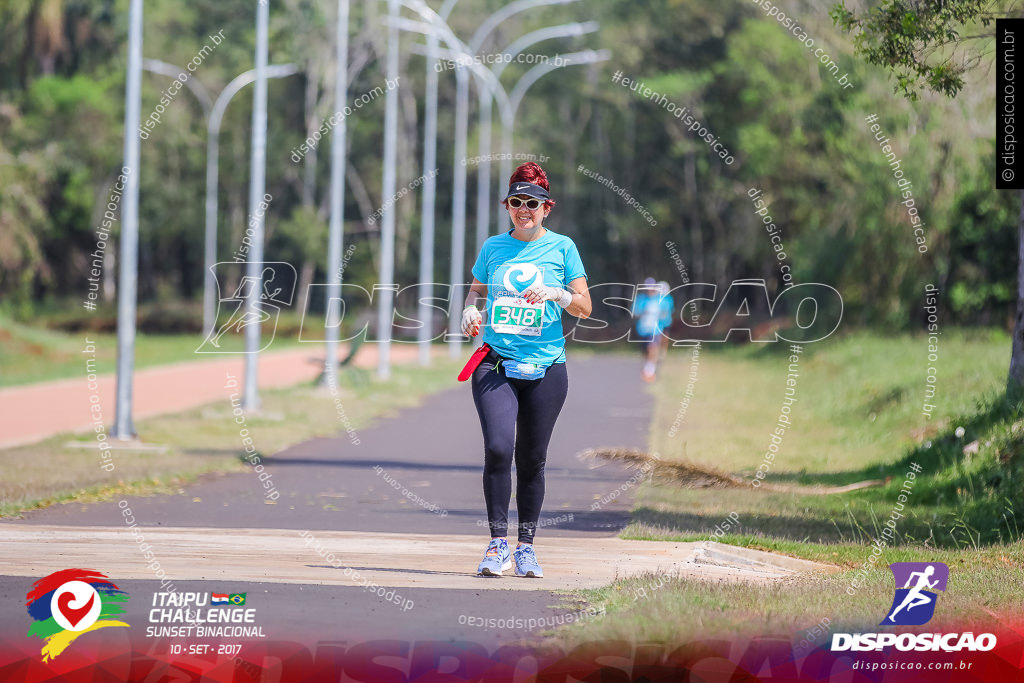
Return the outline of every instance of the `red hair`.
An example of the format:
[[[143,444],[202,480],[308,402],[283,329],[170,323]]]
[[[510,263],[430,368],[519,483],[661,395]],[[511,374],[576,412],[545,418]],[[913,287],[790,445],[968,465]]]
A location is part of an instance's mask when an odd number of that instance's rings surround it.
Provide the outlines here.
[[[522,164],[515,169],[509,180],[509,187],[518,182],[525,182],[534,184],[539,186],[550,192],[549,183],[545,171],[536,163],[531,161]],[[550,208],[554,206],[555,202],[549,199],[544,202],[544,206]],[[507,207],[506,200],[503,199],[501,203]]]

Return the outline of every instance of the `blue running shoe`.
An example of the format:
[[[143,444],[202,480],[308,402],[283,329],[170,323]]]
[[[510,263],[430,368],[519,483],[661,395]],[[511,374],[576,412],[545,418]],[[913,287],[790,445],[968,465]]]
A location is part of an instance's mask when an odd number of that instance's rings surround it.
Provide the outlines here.
[[[478,567],[478,575],[487,576],[501,576],[503,571],[511,568],[512,562],[508,545],[506,539],[492,539],[485,553],[485,557]]]
[[[541,567],[538,562],[532,544],[524,544],[518,546],[513,553],[516,565],[515,574],[518,576],[536,578],[543,578],[543,572]]]

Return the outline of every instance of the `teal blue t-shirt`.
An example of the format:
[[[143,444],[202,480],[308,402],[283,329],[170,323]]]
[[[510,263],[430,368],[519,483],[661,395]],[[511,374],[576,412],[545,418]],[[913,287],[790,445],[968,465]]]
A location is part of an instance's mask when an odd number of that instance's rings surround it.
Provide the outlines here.
[[[644,336],[658,336],[671,325],[674,311],[674,303],[672,297],[668,295],[643,293],[637,296],[634,304],[633,315],[637,317],[636,328],[638,333]]]
[[[561,323],[562,308],[553,300],[531,306],[519,295],[539,278],[544,285],[566,288],[569,282],[586,275],[577,247],[570,238],[546,229],[546,233],[537,240],[526,242],[512,237],[511,230],[486,240],[472,269],[473,277],[488,286],[487,309],[482,339],[503,357],[544,366],[565,362],[564,335]]]

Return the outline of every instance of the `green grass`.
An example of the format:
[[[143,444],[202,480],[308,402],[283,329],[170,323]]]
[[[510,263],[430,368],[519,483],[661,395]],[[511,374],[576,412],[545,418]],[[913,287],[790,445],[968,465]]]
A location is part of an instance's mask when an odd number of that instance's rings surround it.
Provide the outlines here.
[[[0,468],[5,472],[0,481],[0,516],[10,516],[23,511],[72,500],[95,501],[126,493],[157,493],[171,491],[205,473],[243,471],[249,466],[240,459],[244,449],[227,394],[224,401],[178,413],[138,421],[135,428],[147,444],[166,446],[165,453],[113,450],[114,471],[108,473],[101,469],[99,453],[95,448],[67,448],[68,441],[83,438],[62,434],[37,444],[0,451]],[[307,439],[338,434],[345,429],[330,391],[303,384],[293,388],[261,391],[262,413],[247,416],[247,424],[259,453],[269,455]],[[437,357],[431,367],[395,366],[391,379],[385,382],[356,381],[355,371],[341,373],[337,393],[349,422],[356,432],[374,420],[391,416],[399,409],[419,403],[426,395],[451,386],[459,362]]]
[[[712,492],[653,486],[639,491],[633,526],[705,533],[732,511],[740,513],[745,528],[776,537],[817,542],[868,542],[877,536],[897,505],[913,462],[922,468],[914,477],[895,533],[900,543],[920,542],[937,547],[971,547],[1019,539],[1024,527],[1024,473],[1019,456],[1024,430],[1011,426],[1024,417],[1024,406],[1001,395],[1010,340],[1001,334],[948,330],[942,337],[938,387],[930,420],[922,415],[926,354],[921,337],[882,338],[865,333],[806,347],[800,360],[790,422],[774,455],[768,451],[782,404],[790,358],[775,348],[712,349],[701,354],[695,393],[681,423],[677,418],[686,382],[668,377],[690,377],[690,351],[672,356],[655,387],[656,409],[649,440],[663,460],[684,460],[734,473],[752,483],[760,465],[766,465],[765,484],[786,485],[795,490],[779,491],[746,487]],[[842,494],[810,495],[800,485],[839,486],[866,480],[885,480],[885,485]],[[964,445],[979,440],[977,454],[963,454]]]
[[[583,601],[591,609],[604,608],[609,617],[583,620],[556,632],[552,639],[566,650],[586,643],[622,640],[635,643],[661,643],[676,647],[702,637],[723,636],[731,638],[776,633],[799,641],[824,619],[829,631],[850,632],[874,630],[889,608],[893,594],[892,575],[883,563],[859,579],[855,569],[814,575],[765,585],[689,580],[671,576],[648,575],[621,580],[605,588],[572,592],[574,606]],[[1019,590],[1024,580],[1024,565],[1020,562],[1022,548],[991,548],[972,553],[903,547],[885,552],[885,561],[940,561],[951,567],[948,589],[941,596],[936,620],[924,627],[906,627],[906,631],[941,629],[940,623],[955,624],[956,630],[982,632],[995,628],[1000,620],[1018,624],[1024,613]],[[863,562],[867,555],[863,547],[848,544],[810,549],[794,544],[726,536],[724,542],[828,559],[840,559],[846,564]],[[856,577],[858,581],[852,596],[846,591]],[[816,644],[827,642],[827,636],[817,635]]]
[[[922,417],[928,361],[925,336],[888,338],[862,332],[805,346],[800,358],[791,429],[784,435],[784,444],[769,475],[774,481],[798,479],[806,473],[829,473],[831,481],[844,484],[843,473],[857,473],[868,465],[879,468],[900,459],[908,447],[937,432],[944,419],[974,411],[978,400],[1003,390],[1009,360],[1010,338],[1002,332],[949,330],[942,332],[936,397],[929,402],[938,406],[930,420]],[[780,343],[739,347],[705,344],[699,357],[698,377],[689,407],[674,436],[669,436],[690,376],[691,351],[674,349],[659,373],[661,380],[653,386],[657,405],[651,428],[651,448],[665,458],[686,459],[738,473],[753,474],[767,449],[769,437],[782,408],[789,362],[788,345]]]
[[[782,406],[789,362],[788,346],[707,347],[700,352],[698,380],[684,418],[679,419],[693,363],[690,349],[672,352],[652,388],[656,404],[650,435],[651,450],[665,460],[684,460],[739,476],[745,482],[736,488],[686,489],[665,479],[638,487],[633,520],[621,535],[640,540],[703,541],[730,513],[738,514],[741,525],[719,541],[831,564],[834,572],[768,584],[729,584],[650,576],[632,578],[599,590],[574,592],[570,599],[606,609],[612,618],[584,621],[557,632],[554,638],[573,644],[609,639],[680,644],[699,636],[739,633],[801,633],[828,617],[831,630],[866,628],[879,622],[892,597],[892,577],[886,565],[896,561],[942,561],[951,567],[950,587],[942,601],[942,620],[968,623],[1024,614],[1018,588],[1024,583],[1024,401],[1003,394],[1011,340],[1001,332],[946,330],[941,337],[934,408],[930,419],[922,415],[928,350],[924,337],[885,337],[864,332],[803,347],[790,422],[773,460],[764,459]],[[840,486],[864,480],[884,480],[884,485],[844,493],[814,494],[808,486]],[[899,499],[911,462],[921,466],[903,505]],[[887,542],[880,558],[870,565],[871,543],[879,537]],[[763,487],[750,486],[761,463],[769,465]],[[882,536],[895,509],[894,534]],[[845,590],[856,576],[860,584],[852,597]],[[977,439],[978,452],[964,454],[964,447]]]

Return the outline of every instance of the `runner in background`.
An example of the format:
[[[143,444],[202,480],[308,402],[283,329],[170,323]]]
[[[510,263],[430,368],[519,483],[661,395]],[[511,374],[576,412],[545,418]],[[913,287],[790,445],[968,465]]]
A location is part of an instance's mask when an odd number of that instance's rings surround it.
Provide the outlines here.
[[[483,341],[491,349],[472,374],[472,391],[483,434],[484,455],[483,488],[491,539],[476,573],[498,577],[515,562],[515,575],[538,578],[544,575],[532,546],[545,492],[544,473],[548,444],[568,391],[562,312],[584,318],[590,315],[592,307],[583,264],[574,241],[542,226],[553,205],[545,172],[534,161],[520,165],[511,176],[507,195],[503,200],[515,227],[486,240],[472,269],[474,279],[463,310],[462,332],[473,337],[483,328]],[[507,533],[513,459],[516,465],[518,524],[518,544],[513,554],[508,550]],[[487,326],[477,304],[485,303]]]
[[[651,383],[655,378],[658,363],[667,351],[668,339],[662,332],[671,325],[674,306],[674,302],[669,293],[669,284],[663,281],[657,282],[652,278],[647,278],[643,286],[639,288],[634,303],[632,314],[636,322],[636,330],[643,343],[642,347],[645,361],[642,371],[643,380]]]

